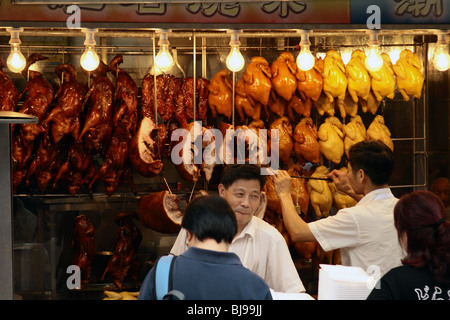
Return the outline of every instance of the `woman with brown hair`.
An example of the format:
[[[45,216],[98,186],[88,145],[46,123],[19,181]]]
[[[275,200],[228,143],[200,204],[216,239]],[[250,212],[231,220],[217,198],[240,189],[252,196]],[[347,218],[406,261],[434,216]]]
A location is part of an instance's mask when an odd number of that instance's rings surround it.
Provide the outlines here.
[[[403,266],[394,268],[382,277],[367,299],[374,300],[450,300],[450,223],[445,221],[445,207],[440,198],[431,192],[427,191],[418,191],[402,196],[394,209],[394,221],[400,243],[407,254],[402,261]]]

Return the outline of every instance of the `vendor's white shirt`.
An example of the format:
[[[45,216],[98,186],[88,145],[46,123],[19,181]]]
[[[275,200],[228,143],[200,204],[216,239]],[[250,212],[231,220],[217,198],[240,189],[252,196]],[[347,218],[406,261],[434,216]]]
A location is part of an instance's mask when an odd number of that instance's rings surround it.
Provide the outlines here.
[[[310,230],[324,250],[328,251],[341,248],[342,265],[360,267],[368,273],[376,273],[379,267],[380,277],[394,267],[399,266],[404,255],[399,243],[397,232],[394,225],[393,210],[398,200],[393,195],[389,188],[381,188],[373,191],[364,196],[354,207],[342,209],[335,215],[309,223]]]
[[[305,292],[305,289],[293,262],[285,240],[279,232],[272,226],[263,220],[254,216],[243,230],[240,235],[235,238],[229,247],[229,252],[233,252],[238,255],[243,265],[264,279],[270,288],[277,292],[294,293]],[[179,255],[183,253],[187,250],[186,240],[187,234],[185,228],[181,230],[170,252],[175,255]]]

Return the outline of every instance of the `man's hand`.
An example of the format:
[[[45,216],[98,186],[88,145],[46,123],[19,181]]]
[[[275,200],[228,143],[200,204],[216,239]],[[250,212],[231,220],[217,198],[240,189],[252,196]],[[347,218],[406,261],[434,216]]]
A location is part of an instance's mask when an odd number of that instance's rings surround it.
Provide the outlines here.
[[[274,183],[276,192],[278,197],[280,197],[284,195],[291,195],[292,184],[291,183],[291,178],[287,171],[283,170],[278,170],[277,174],[274,175]]]
[[[342,171],[336,169],[332,171],[326,176],[329,178],[333,181],[337,189],[342,192],[350,196],[356,200],[359,201],[363,196],[364,195],[356,194],[355,192],[351,185],[346,173]]]

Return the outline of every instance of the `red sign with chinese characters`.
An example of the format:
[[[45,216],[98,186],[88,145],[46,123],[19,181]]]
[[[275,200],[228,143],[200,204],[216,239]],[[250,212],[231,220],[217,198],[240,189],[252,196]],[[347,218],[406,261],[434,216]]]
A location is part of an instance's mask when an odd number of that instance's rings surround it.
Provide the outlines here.
[[[275,1],[211,3],[175,3],[167,4],[163,3],[147,4],[93,4],[89,5],[81,4],[77,6],[81,9],[81,24],[86,23],[126,23],[132,25],[147,23],[155,25],[159,23],[178,24],[323,24],[350,23],[350,9],[349,0],[338,1],[332,0],[304,0],[300,1]],[[69,5],[26,5],[12,4],[10,0],[0,1],[0,23],[6,26],[8,21],[45,22],[65,23],[71,14],[66,12]]]

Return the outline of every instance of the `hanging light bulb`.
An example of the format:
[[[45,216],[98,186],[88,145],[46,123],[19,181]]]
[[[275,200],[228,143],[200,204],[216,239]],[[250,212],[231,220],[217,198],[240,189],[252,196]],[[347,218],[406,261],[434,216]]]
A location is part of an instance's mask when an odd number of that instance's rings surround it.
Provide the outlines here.
[[[244,66],[245,62],[244,58],[239,49],[240,44],[239,37],[240,30],[228,30],[228,33],[231,33],[231,40],[229,44],[231,48],[229,55],[227,56],[226,63],[228,69],[233,72],[239,72]]]
[[[85,51],[83,53],[80,58],[80,63],[83,69],[87,71],[91,71],[95,70],[98,66],[100,61],[99,57],[95,50],[95,46],[96,44],[94,36],[98,29],[82,29],[82,31],[86,33],[86,38],[84,43],[85,47]]]
[[[369,33],[370,37],[369,42],[369,53],[366,58],[365,61],[365,66],[368,70],[372,72],[376,72],[380,70],[382,68],[383,64],[383,60],[381,56],[378,51],[379,51],[378,33],[374,30],[370,30]]]
[[[446,33],[441,31],[438,35],[438,40],[436,44],[436,50],[434,56],[433,63],[435,67],[438,71],[445,71],[449,69],[450,65],[450,56],[448,52],[447,45],[446,40],[445,42]]]
[[[301,34],[300,48],[300,52],[296,60],[298,68],[302,70],[303,71],[307,71],[313,68],[315,63],[315,59],[310,50],[309,31],[302,30],[298,32],[302,33]]]
[[[156,32],[160,34],[160,36],[158,44],[160,47],[160,49],[158,53],[155,58],[155,64],[158,69],[164,72],[166,72],[174,65],[174,61],[172,56],[169,51],[169,46],[170,44],[167,38],[169,30],[164,29],[160,29]]]
[[[20,50],[20,46],[21,42],[19,37],[19,33],[24,30],[22,28],[7,28],[7,31],[10,32],[11,36],[9,43],[11,46],[11,51],[7,59],[7,65],[10,71],[16,73],[20,73],[24,69],[26,64],[26,60],[24,56]]]

